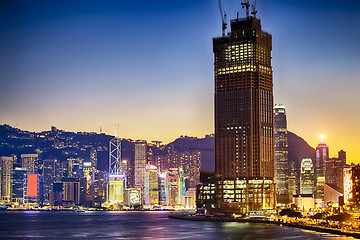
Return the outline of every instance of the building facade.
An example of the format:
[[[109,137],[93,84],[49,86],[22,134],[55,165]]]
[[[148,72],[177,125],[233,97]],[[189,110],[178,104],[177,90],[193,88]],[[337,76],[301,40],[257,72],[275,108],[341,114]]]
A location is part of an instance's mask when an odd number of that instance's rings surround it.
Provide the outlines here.
[[[0,182],[1,190],[0,194],[1,198],[0,200],[6,202],[10,202],[11,198],[11,184],[13,169],[13,158],[11,157],[7,157],[3,156],[5,157],[0,157],[0,170],[1,168],[0,175]]]
[[[135,142],[135,166],[134,170],[135,182],[135,187],[139,189],[141,189],[141,203],[144,204],[145,202],[144,188],[145,186],[145,177],[146,169],[145,169],[147,157],[147,145],[146,141],[142,141],[140,140]]]
[[[326,164],[329,158],[329,149],[327,145],[321,141],[316,148],[315,170],[315,187],[316,185],[315,198],[317,199],[324,200],[324,186],[325,182]]]
[[[300,194],[314,195],[314,168],[313,164],[312,159],[308,158],[304,158],[306,159],[302,159],[301,165],[300,180]]]
[[[289,194],[289,169],[288,154],[287,131],[287,127],[286,110],[282,104],[275,104],[274,111],[274,130],[275,152],[275,173],[276,191],[278,195],[285,195]]]
[[[325,177],[326,183],[331,183],[336,185],[341,190],[342,194],[344,190],[344,168],[346,164],[346,152],[342,150],[338,152],[338,157],[336,158],[329,158],[327,162],[326,163],[326,170]]]
[[[271,209],[275,207],[274,156],[273,101],[273,85],[271,60],[272,36],[262,30],[260,20],[253,17],[248,17],[231,21],[231,31],[228,36],[213,39],[213,49],[215,60],[214,66],[215,80],[215,175],[218,180],[216,197],[218,204],[218,210],[230,213],[245,213],[256,210]]]

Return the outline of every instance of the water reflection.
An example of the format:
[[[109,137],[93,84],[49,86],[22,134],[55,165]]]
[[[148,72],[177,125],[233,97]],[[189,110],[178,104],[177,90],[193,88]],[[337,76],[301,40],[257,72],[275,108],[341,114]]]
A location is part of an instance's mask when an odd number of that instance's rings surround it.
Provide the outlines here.
[[[268,224],[258,224],[227,222],[199,222],[171,219],[167,218],[168,212],[56,212],[39,212],[31,214],[27,212],[0,212],[0,235],[3,239],[26,238],[63,239],[81,239],[86,238],[95,239],[99,238],[120,239],[214,239],[218,240],[221,239],[352,239],[352,238],[314,232]]]

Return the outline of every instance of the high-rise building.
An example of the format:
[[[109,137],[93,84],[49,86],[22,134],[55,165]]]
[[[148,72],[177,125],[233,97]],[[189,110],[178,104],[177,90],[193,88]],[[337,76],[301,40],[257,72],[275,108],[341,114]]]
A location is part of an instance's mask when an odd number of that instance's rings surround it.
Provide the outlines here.
[[[83,159],[79,157],[75,158],[73,157],[71,157],[67,159],[68,165],[68,177],[73,178],[78,178],[83,176],[83,170],[82,172],[83,163]]]
[[[109,178],[108,200],[109,203],[122,203],[124,200],[124,176],[120,175],[110,175]]]
[[[351,174],[352,192],[352,200],[353,204],[357,207],[360,207],[360,180],[359,182],[360,176],[360,165],[357,165],[351,168]]]
[[[301,162],[300,182],[300,194],[309,194],[313,195],[314,191],[314,168],[313,164],[312,159],[308,158],[304,158]]]
[[[346,152],[342,150],[338,152],[338,157],[336,158],[329,158],[327,162],[326,163],[326,170],[325,177],[326,183],[331,183],[336,185],[343,193],[344,187],[344,168],[346,164]]]
[[[275,161],[275,178],[277,193],[279,195],[285,195],[289,194],[289,186],[288,182],[289,176],[288,148],[287,137],[287,127],[286,110],[282,104],[275,104],[274,111],[274,127]]]
[[[59,168],[58,161],[55,159],[45,159],[43,162],[43,198],[45,202],[48,202],[49,200],[50,193],[52,192],[53,188],[53,184],[56,180],[57,176],[57,168]]]
[[[92,147],[90,149],[90,158],[91,164],[94,169],[98,169],[97,164],[97,152],[96,148]]]
[[[27,173],[37,173],[38,169],[39,169],[38,158],[38,154],[21,154],[21,167],[27,170]]]
[[[167,205],[167,190],[166,186],[167,180],[166,181],[167,175],[166,171],[165,173],[160,173],[159,176],[159,201],[160,205],[165,206]]]
[[[262,30],[260,20],[248,15],[246,18],[231,20],[231,31],[228,35],[213,39],[213,50],[215,58],[214,68],[215,80],[215,173],[218,180],[217,191],[219,211],[244,213],[256,210],[271,209],[275,208],[276,198],[274,178],[274,145],[273,112],[273,85],[271,60],[272,36]]]
[[[159,181],[157,167],[153,165],[148,164],[146,165],[145,184],[145,205],[151,206],[158,205],[159,203]]]
[[[11,200],[11,201],[15,203],[22,204],[24,203],[24,193],[25,183],[27,175],[27,170],[28,169],[15,167],[13,171],[11,185],[12,183]]]
[[[95,174],[94,172],[95,170],[90,162],[86,162],[84,163],[83,172],[83,176],[86,180],[86,200],[87,204],[92,205],[92,203],[94,199],[94,182]]]
[[[328,146],[324,143],[320,142],[316,148],[315,171],[315,187],[316,185],[315,198],[317,199],[324,200],[324,185],[325,181],[326,163],[329,158],[329,150]]]
[[[0,157],[0,191],[0,197],[1,195],[0,201],[10,202],[11,198],[11,183],[13,167],[13,157]]]
[[[166,178],[166,188],[167,198],[166,196],[167,202],[166,206],[176,206],[180,205],[181,201],[180,188],[181,182],[180,184],[179,169],[177,168],[170,168],[167,173]]]
[[[109,174],[112,175],[117,175],[121,174],[121,140],[115,136],[109,143]]]
[[[147,145],[146,141],[141,141],[141,140],[135,142],[135,187],[141,189],[141,201],[143,205],[145,202],[144,196],[145,176],[145,169],[147,153],[146,154]]]

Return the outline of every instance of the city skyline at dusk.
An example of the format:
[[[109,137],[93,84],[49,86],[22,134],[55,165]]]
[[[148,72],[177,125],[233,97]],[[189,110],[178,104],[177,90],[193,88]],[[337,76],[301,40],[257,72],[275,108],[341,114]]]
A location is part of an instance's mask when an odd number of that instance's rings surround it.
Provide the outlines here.
[[[213,89],[214,84],[213,67],[212,38],[221,35],[221,21],[217,1],[136,1],[131,3],[120,1],[50,3],[41,1],[29,3],[14,1],[1,3],[0,41],[1,45],[0,66],[0,124],[7,124],[31,131],[49,130],[51,125],[69,131],[87,131],[98,132],[101,126],[104,133],[113,135],[117,131],[120,137],[137,139],[158,140],[169,142],[181,135],[201,137],[214,132]],[[360,20],[360,4],[355,1],[346,1],[340,5],[335,1],[275,1],[258,1],[258,16],[262,23],[264,31],[270,32],[273,36],[272,62],[274,74],[274,103],[283,103],[287,111],[288,129],[302,137],[315,149],[322,133],[333,157],[341,148],[347,152],[348,162],[360,162],[357,136],[360,132],[358,121],[360,117],[360,96],[356,93],[360,86],[360,48],[357,43],[360,39],[360,31],[357,25]],[[245,14],[238,0],[222,1],[229,20],[236,18],[237,10],[243,18]]]

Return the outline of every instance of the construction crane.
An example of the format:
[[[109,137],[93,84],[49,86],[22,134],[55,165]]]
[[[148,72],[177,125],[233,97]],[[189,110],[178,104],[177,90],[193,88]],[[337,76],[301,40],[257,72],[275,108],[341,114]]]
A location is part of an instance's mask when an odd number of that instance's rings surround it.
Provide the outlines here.
[[[223,38],[225,35],[225,31],[227,27],[226,17],[228,16],[226,14],[223,10],[223,9],[222,5],[221,0],[218,0],[221,17],[222,23],[222,34]]]
[[[256,8],[256,0],[254,2],[254,4],[252,4],[252,12],[251,13],[254,17],[255,20],[256,18],[257,11]]]
[[[249,11],[250,5],[249,0],[241,0],[241,4],[242,8],[246,8],[246,18],[249,18]]]

